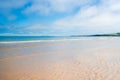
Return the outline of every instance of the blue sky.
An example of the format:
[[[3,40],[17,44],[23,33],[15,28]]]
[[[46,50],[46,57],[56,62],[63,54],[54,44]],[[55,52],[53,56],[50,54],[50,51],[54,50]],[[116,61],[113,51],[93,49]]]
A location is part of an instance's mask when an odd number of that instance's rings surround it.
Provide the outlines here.
[[[120,0],[0,0],[0,35],[75,35],[90,34],[109,33],[120,32]]]

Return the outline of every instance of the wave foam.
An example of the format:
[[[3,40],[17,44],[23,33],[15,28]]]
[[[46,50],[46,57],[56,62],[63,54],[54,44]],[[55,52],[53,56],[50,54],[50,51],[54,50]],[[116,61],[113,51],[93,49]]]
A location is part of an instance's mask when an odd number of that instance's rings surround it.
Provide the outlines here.
[[[63,41],[67,41],[80,40],[92,40],[90,39],[81,38],[77,39],[62,39],[50,40],[36,40],[24,41],[6,41],[0,42],[1,43],[7,44],[12,43],[28,43],[41,42],[52,42]]]
[[[72,39],[61,39],[47,40],[36,40],[22,41],[4,41],[0,42],[0,44],[5,44],[18,43],[30,43],[43,42],[51,42],[64,41],[71,41],[78,40],[76,41],[81,40],[93,40],[94,38],[76,38]],[[99,40],[110,39],[117,39],[115,38],[106,38],[102,37],[104,38],[96,38],[95,39]]]

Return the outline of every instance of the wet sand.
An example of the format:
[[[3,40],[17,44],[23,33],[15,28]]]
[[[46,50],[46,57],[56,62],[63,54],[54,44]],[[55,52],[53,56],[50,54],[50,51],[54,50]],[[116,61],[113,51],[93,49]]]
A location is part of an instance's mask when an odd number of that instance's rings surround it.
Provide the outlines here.
[[[0,44],[0,80],[120,80],[120,38],[91,38],[93,39],[75,40],[62,41],[50,42],[24,43],[16,44],[18,43],[10,44]]]

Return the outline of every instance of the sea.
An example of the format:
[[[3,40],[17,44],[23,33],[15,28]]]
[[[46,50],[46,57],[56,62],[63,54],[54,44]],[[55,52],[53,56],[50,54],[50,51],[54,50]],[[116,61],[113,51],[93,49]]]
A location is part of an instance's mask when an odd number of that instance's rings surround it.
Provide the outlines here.
[[[97,39],[95,40],[100,39],[112,39],[116,37],[109,38],[111,37],[91,37],[81,36],[83,37],[79,36],[0,36],[0,43],[23,43],[36,42],[46,42],[47,41],[48,42],[53,41],[51,42],[55,41],[59,41],[72,40],[88,40]]]
[[[38,40],[51,40],[56,39],[67,38],[69,37],[57,36],[0,36],[0,41],[25,41]]]
[[[71,39],[75,39],[75,37],[67,36],[0,36],[0,43],[15,43],[28,42],[35,42],[48,41],[55,41],[62,40]],[[77,36],[76,38],[78,38]]]

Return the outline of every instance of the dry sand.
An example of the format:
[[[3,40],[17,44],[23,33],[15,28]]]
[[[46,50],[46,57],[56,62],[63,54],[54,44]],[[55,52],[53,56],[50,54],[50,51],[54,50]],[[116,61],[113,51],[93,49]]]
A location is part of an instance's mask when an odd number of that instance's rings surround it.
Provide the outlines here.
[[[9,44],[2,45],[0,49],[0,80],[120,80],[120,47],[119,38],[115,39],[98,39],[79,41],[75,41],[49,42],[42,43],[18,44],[13,45]],[[7,47],[10,47],[8,50]]]

